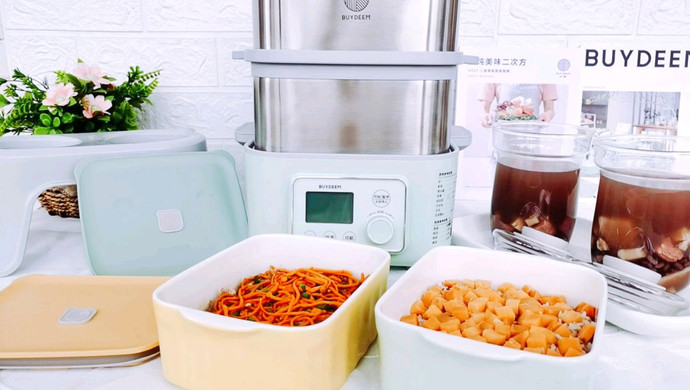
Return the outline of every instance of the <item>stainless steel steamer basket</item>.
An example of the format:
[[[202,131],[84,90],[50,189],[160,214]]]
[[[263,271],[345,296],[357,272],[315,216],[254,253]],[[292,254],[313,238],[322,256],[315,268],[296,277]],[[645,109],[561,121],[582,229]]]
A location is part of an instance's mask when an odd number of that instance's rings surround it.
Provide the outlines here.
[[[242,53],[246,61],[251,61],[255,96],[255,144],[259,150],[279,152],[423,155],[445,153],[450,147],[449,133],[453,122],[455,85],[457,65],[463,62],[463,54],[457,52],[435,53],[386,52],[300,51],[251,50]]]
[[[315,50],[368,50],[413,51],[453,51],[456,47],[456,32],[458,21],[459,0],[253,0],[254,34],[254,48],[262,49]]]

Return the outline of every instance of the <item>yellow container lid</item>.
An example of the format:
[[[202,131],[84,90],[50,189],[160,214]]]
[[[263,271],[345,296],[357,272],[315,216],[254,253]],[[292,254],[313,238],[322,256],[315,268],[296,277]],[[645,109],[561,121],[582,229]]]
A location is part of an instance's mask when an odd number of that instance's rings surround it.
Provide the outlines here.
[[[78,276],[61,276],[33,275],[17,279],[0,293],[0,368],[55,367],[85,367],[131,365],[148,359],[158,354],[158,338],[152,302],[152,292],[168,278],[162,277]]]

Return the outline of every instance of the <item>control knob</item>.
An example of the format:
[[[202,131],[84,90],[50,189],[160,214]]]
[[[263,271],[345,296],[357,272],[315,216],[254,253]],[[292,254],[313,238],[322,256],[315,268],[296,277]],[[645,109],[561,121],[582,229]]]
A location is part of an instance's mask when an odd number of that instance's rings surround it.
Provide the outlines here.
[[[394,237],[395,228],[392,220],[389,216],[377,215],[369,220],[366,227],[366,233],[368,238],[374,243],[380,245],[388,243]]]

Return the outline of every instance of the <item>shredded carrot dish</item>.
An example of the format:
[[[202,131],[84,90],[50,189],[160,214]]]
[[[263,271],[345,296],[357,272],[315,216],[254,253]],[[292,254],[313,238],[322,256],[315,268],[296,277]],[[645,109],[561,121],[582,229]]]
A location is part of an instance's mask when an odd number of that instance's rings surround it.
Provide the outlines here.
[[[222,292],[210,306],[209,311],[226,316],[282,326],[305,326],[319,323],[327,319],[367,278],[363,273],[358,280],[348,271],[336,271],[313,268],[302,268],[291,271],[272,267],[267,272],[251,277],[245,278],[235,292]]]

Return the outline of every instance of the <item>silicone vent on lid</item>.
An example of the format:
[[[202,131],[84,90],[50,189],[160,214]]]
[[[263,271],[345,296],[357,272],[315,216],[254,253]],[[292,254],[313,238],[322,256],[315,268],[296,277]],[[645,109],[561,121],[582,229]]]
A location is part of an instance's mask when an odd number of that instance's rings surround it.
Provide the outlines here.
[[[0,292],[0,317],[2,321],[0,328],[0,368],[22,368],[89,367],[131,365],[158,355],[158,338],[151,297],[154,290],[168,279],[161,277],[62,276],[33,275],[20,278]]]
[[[176,274],[229,246],[247,238],[247,217],[233,159],[227,152],[191,152],[159,155],[104,159],[82,162],[75,168],[82,230],[91,270],[97,275],[150,275],[167,276]]]

